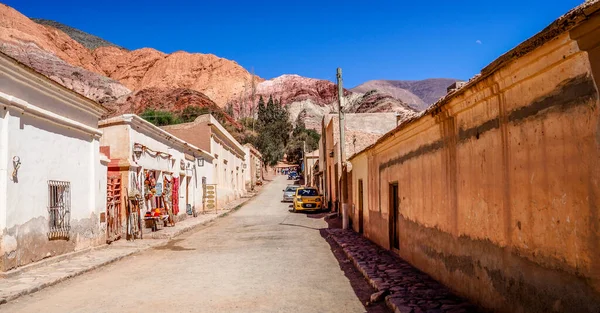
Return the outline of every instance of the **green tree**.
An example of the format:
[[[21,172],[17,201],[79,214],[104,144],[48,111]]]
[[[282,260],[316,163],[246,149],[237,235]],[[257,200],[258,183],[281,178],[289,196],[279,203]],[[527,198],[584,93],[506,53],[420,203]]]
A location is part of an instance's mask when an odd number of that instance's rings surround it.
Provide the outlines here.
[[[286,146],[285,153],[286,153],[288,162],[299,164],[302,161],[303,157],[304,142],[306,142],[306,152],[309,153],[317,149],[318,149],[318,142],[320,138],[319,133],[312,129],[306,129],[304,121],[302,114],[300,114],[296,121],[296,125],[292,131],[292,135],[289,142]]]
[[[226,106],[226,113],[232,117],[234,117],[234,107],[233,102],[228,102]]]
[[[163,126],[176,124],[181,123],[181,119],[177,116],[171,112],[167,111],[155,110],[151,109],[147,109],[139,116],[147,121],[157,126]]]
[[[261,95],[258,102],[258,111],[257,115],[259,118],[259,120],[261,115],[262,117],[265,113],[265,110],[266,108],[264,100],[262,96],[263,95]]]
[[[274,102],[271,95],[265,107],[262,96],[259,101],[259,105],[257,135],[255,141],[255,145],[259,150],[263,156],[264,165],[276,165],[278,161],[282,159],[288,142],[290,133],[292,129],[292,125],[289,121],[289,114],[287,110]]]
[[[182,122],[186,123],[194,121],[197,117],[204,114],[211,113],[209,109],[204,107],[192,106],[188,106],[185,108],[179,113],[179,117]]]

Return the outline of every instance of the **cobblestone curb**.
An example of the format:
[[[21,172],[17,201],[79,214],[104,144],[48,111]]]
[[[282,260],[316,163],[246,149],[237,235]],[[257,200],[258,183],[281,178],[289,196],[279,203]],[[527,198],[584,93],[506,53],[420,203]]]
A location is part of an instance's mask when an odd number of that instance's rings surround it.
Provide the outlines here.
[[[395,313],[459,313],[482,312],[466,300],[455,295],[447,288],[426,274],[420,271],[387,250],[381,248],[362,236],[356,233],[339,229],[329,229],[328,232],[331,237],[342,249],[347,256],[375,289],[382,294],[372,296],[385,296],[386,303]]]

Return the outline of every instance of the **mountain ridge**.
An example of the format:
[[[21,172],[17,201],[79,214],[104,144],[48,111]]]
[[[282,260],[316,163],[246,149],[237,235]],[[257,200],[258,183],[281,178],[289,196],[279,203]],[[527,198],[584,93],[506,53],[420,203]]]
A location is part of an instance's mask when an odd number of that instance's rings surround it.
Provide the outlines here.
[[[308,118],[307,127],[320,130],[321,117],[335,109],[337,100],[337,86],[331,81],[303,77],[295,74],[283,75],[269,80],[265,80],[251,73],[234,61],[211,54],[191,53],[180,51],[169,54],[150,48],[131,50],[123,49],[98,37],[49,20],[43,20],[40,25],[9,6],[0,5],[0,50],[14,57],[35,70],[87,97],[104,104],[112,109],[112,114],[133,113],[139,114],[147,109],[160,109],[175,112],[180,111],[186,106],[192,106],[225,112],[224,108],[235,104],[238,118],[252,116],[259,96],[267,97],[272,96],[288,107],[291,121],[295,121],[301,113]],[[345,89],[344,94],[348,98],[346,110],[350,113],[393,112],[408,117],[417,112],[402,101],[381,93],[370,93],[366,95]],[[226,119],[232,124],[237,124],[234,119]],[[250,102],[254,93],[254,104]],[[85,38],[72,38],[80,35]]]
[[[108,46],[116,47],[120,49],[129,50],[124,48],[102,38],[83,31],[65,24],[56,21],[40,18],[29,18],[33,21],[41,25],[50,26],[58,29],[62,31],[68,35],[73,39],[81,44],[88,49],[93,50],[99,47],[103,47]]]
[[[445,95],[447,91],[447,87],[453,83],[462,80],[451,78],[430,78],[421,80],[370,80],[351,89],[353,91],[365,93],[373,90],[377,90],[381,92],[392,96],[410,105],[416,109],[422,111]]]

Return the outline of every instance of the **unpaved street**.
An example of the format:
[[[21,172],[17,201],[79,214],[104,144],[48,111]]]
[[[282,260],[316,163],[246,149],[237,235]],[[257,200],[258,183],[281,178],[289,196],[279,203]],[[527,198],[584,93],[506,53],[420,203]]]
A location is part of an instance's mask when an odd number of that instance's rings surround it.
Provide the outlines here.
[[[177,239],[167,246],[130,257],[108,266],[14,301],[0,307],[1,312],[365,312],[364,308],[333,254],[329,245],[318,230],[327,227],[323,219],[303,214],[293,214],[288,211],[289,204],[281,203],[282,190],[288,182],[284,177],[277,177],[262,193],[238,211],[194,232]]]

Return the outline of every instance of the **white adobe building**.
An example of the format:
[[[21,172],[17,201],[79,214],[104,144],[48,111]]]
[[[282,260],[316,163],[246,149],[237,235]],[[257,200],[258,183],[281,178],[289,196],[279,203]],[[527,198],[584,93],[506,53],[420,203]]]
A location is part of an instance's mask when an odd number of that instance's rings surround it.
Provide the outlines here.
[[[244,172],[244,176],[245,180],[246,190],[253,190],[257,182],[262,179],[262,155],[252,144],[248,143],[243,146],[245,153],[245,161],[246,167]]]
[[[250,171],[249,165],[246,162],[246,153],[244,147],[210,114],[199,115],[193,122],[166,126],[163,126],[162,129],[196,146],[209,152],[215,158],[211,164],[213,171],[213,176],[207,183],[217,185],[217,195],[219,206],[234,200],[246,194],[246,187],[245,183],[246,171]]]
[[[163,195],[177,199],[178,217],[179,221],[188,215],[188,204],[199,212],[203,211],[203,182],[211,181],[213,177],[212,165],[214,157],[209,153],[172,135],[138,116],[133,114],[125,114],[100,121],[99,126],[104,134],[101,140],[102,148],[109,147],[107,152],[111,161],[108,169],[109,175],[120,175],[123,188],[123,197],[134,189],[146,199],[144,209],[164,207],[159,198]],[[126,219],[125,210],[121,209],[121,215],[124,226]],[[148,188],[145,180],[154,181],[153,186]],[[120,203],[126,203],[124,197]]]
[[[108,159],[99,153],[99,140],[102,134],[97,125],[98,121],[108,111],[105,107],[62,86],[4,54],[0,52],[0,271],[6,271],[48,257],[79,250],[104,243],[106,225],[99,220],[106,207],[106,183]]]

